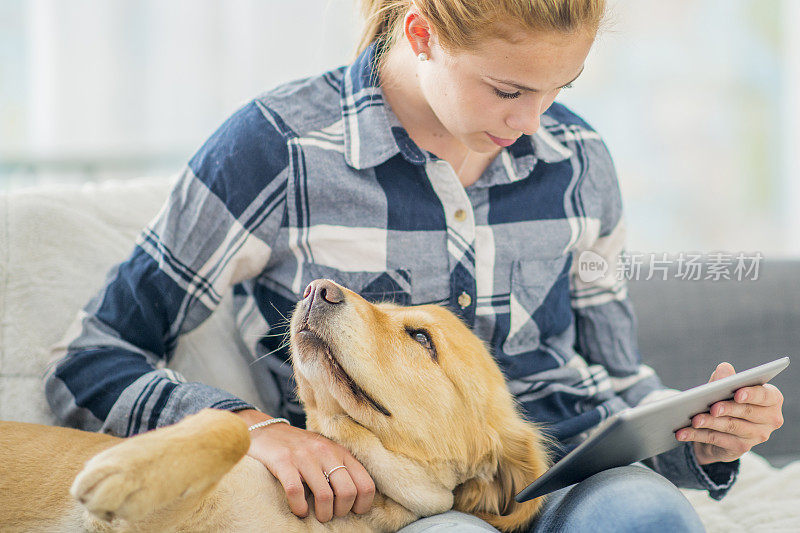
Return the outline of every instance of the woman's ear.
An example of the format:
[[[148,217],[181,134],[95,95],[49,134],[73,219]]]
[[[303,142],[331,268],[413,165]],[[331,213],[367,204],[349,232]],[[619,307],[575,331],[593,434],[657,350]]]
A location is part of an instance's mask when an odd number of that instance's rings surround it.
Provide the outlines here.
[[[500,430],[499,447],[494,457],[495,464],[489,469],[494,475],[474,477],[457,486],[454,492],[454,509],[476,515],[504,533],[527,530],[544,501],[544,497],[521,503],[515,501],[514,496],[546,471],[550,464],[545,447],[545,439],[533,424],[519,420],[514,422],[508,427]]]
[[[430,28],[427,22],[417,8],[412,8],[406,15],[404,21],[404,30],[405,36],[411,45],[413,53],[417,55],[424,53],[430,57]]]

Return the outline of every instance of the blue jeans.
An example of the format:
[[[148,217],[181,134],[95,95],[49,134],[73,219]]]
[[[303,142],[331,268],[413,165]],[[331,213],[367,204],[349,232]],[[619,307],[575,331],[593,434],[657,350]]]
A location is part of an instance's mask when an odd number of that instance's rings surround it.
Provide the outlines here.
[[[665,531],[702,532],[704,528],[698,516],[689,502],[677,488],[662,476],[641,465],[631,465],[612,469],[599,473],[578,484],[570,486],[550,494],[540,514],[530,529],[530,533],[550,531],[567,532],[571,531],[596,533],[632,531],[639,532],[661,532]],[[421,519],[401,529],[399,533],[484,532],[497,532],[493,527],[471,515],[453,511]]]

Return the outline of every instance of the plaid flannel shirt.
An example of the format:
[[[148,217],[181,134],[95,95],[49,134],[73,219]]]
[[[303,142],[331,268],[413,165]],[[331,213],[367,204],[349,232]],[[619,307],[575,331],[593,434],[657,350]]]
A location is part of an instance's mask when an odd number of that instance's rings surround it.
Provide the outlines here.
[[[254,378],[264,397],[280,391],[275,413],[302,427],[305,417],[296,397],[288,352],[279,346],[291,311],[312,279],[331,278],[370,300],[390,300],[403,305],[434,303],[450,306],[489,345],[526,417],[537,422],[562,445],[556,456],[577,445],[600,421],[663,388],[651,368],[640,363],[634,316],[623,283],[613,273],[625,240],[620,193],[611,158],[599,135],[579,117],[557,102],[541,117],[541,129],[503,149],[476,182],[465,189],[448,163],[415,145],[383,98],[374,67],[375,42],[351,65],[281,86],[258,97],[233,114],[190,160],[162,210],[141,234],[129,259],[112,269],[102,290],[82,311],[73,334],[45,379],[48,399],[58,417],[68,425],[126,436],[172,423],[204,407],[237,410],[252,406],[228,393],[200,383],[189,383],[166,366],[180,336],[201,324],[232,289],[240,335],[252,357]],[[688,444],[649,462],[679,485],[707,489],[716,497],[722,497],[736,477],[737,463],[700,468]],[[577,275],[574,258],[585,249],[595,252],[610,265],[610,274],[587,284]]]

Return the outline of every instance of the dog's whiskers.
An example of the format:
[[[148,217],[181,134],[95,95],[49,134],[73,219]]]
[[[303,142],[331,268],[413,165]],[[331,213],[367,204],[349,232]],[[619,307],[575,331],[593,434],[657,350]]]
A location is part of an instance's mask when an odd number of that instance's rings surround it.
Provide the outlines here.
[[[285,316],[272,302],[269,302],[270,304],[277,313],[282,317],[285,322],[285,324],[288,324],[290,321],[290,319]]]
[[[250,365],[251,366],[256,363],[274,353],[289,347],[290,343],[288,337],[288,333],[286,340],[280,344],[277,348],[258,357],[251,362]]]
[[[272,337],[282,337],[286,335],[288,333],[284,332],[281,332],[283,333],[270,333],[258,335],[253,335],[253,337],[261,338]]]

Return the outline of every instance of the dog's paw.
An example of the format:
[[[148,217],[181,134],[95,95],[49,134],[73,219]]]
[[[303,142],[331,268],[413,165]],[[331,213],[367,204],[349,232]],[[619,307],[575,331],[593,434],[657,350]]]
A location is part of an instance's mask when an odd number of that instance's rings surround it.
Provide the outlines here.
[[[128,521],[135,521],[146,516],[159,508],[158,496],[143,486],[143,480],[129,464],[119,458],[101,455],[89,461],[76,478],[70,490],[73,497],[86,507],[89,512],[102,520],[110,522],[116,518],[121,518]]]

